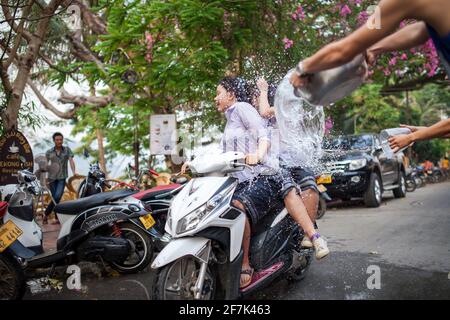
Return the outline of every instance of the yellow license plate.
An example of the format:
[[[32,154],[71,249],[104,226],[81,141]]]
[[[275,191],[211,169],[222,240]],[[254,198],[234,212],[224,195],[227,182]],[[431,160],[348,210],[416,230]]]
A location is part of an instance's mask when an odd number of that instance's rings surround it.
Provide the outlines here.
[[[322,193],[326,192],[327,190],[327,188],[321,184],[318,185],[318,190]]]
[[[332,182],[332,176],[330,175],[324,175],[320,176],[317,180],[317,184],[331,184]]]
[[[142,222],[144,226],[147,230],[151,228],[155,223],[155,221],[152,216],[153,215],[149,214],[145,216],[143,216],[139,218],[141,222]]]
[[[4,251],[6,249],[19,237],[23,234],[23,231],[16,225],[11,221],[7,221],[4,225],[0,226],[0,253]]]

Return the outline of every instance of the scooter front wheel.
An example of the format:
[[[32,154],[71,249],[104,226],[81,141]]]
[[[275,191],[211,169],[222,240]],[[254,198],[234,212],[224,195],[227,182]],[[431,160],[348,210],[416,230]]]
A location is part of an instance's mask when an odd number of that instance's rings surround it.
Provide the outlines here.
[[[194,290],[201,267],[201,263],[193,257],[184,257],[173,262],[161,268],[158,272],[154,286],[153,299],[158,300],[194,300],[195,296]],[[217,283],[215,275],[208,266],[206,273],[201,296],[201,300],[213,300],[215,295],[216,283]]]
[[[154,249],[154,245],[148,234],[138,227],[131,223],[122,223],[117,226],[120,230],[120,237],[124,238],[132,242],[134,247],[132,253],[128,256],[126,260],[120,263],[116,262],[111,263],[112,268],[121,273],[128,274],[137,273],[147,267],[151,261]],[[117,235],[117,230],[110,235]]]
[[[17,300],[22,298],[25,292],[26,286],[23,272],[18,263],[14,261],[11,257],[4,254],[0,254],[0,300]]]

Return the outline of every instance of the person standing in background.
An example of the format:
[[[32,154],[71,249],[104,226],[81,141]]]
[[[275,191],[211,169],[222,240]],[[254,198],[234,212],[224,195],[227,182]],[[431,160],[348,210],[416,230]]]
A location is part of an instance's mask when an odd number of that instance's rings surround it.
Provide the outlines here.
[[[49,187],[53,198],[56,204],[60,202],[63,194],[68,173],[67,163],[70,162],[70,164],[73,175],[76,175],[76,169],[73,157],[74,157],[72,150],[67,146],[63,146],[64,137],[61,133],[57,132],[52,135],[54,143],[54,147],[48,150],[46,154],[49,169],[48,176]],[[48,223],[48,216],[53,210],[55,205],[52,200],[45,211],[43,221],[44,225]],[[59,224],[57,217],[55,223]]]

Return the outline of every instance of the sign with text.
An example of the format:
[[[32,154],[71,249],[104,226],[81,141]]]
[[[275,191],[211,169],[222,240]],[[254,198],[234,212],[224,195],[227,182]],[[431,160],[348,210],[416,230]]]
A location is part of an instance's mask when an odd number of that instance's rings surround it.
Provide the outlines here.
[[[171,155],[174,151],[176,147],[177,136],[176,123],[176,119],[175,114],[167,114],[163,115],[152,115],[150,121],[150,147],[152,155]]]
[[[31,147],[23,134],[15,130],[7,131],[3,136],[0,137],[0,185],[15,184],[17,183],[17,171],[25,168],[33,170],[33,155]]]

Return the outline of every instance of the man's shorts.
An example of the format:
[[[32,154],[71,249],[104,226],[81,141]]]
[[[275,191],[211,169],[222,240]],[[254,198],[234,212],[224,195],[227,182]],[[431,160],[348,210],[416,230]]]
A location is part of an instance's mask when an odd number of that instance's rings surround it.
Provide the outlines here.
[[[280,179],[278,174],[272,175],[260,175],[252,180],[247,181],[239,184],[233,196],[233,200],[237,200],[243,204],[246,209],[246,213],[250,219],[252,227],[256,226],[261,219],[279,205],[280,201],[279,194],[281,184],[280,183]]]
[[[295,188],[299,193],[306,190],[310,189],[315,191],[319,193],[318,187],[316,181],[314,173],[311,170],[300,167],[286,167],[282,166],[279,173],[281,177],[281,187],[280,194],[283,200],[287,196],[290,191]]]

